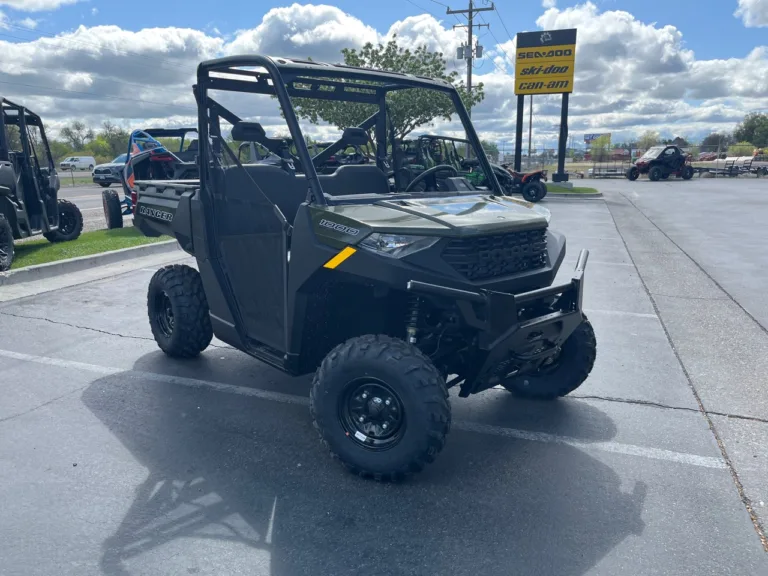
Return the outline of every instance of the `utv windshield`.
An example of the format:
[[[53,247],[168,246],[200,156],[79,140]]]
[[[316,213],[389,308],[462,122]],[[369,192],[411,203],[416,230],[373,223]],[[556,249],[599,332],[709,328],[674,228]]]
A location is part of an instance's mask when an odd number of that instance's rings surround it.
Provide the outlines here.
[[[650,148],[646,151],[644,155],[639,160],[650,160],[658,158],[658,157],[665,148],[664,146],[658,146]]]
[[[315,201],[323,203],[348,196],[499,189],[459,95],[450,83],[410,75],[333,65],[251,56],[241,56],[202,63],[198,73],[198,102],[201,107],[201,121],[207,125],[207,134],[200,134],[201,144],[208,149],[204,155],[221,168],[237,165],[273,165],[305,184]],[[425,140],[419,137],[428,126],[432,140]],[[266,171],[245,170],[264,177]]]

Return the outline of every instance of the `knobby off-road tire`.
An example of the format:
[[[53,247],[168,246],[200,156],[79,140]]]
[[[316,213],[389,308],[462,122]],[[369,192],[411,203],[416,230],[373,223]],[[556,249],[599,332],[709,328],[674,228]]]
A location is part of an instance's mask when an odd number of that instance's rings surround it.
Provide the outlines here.
[[[109,189],[102,192],[102,200],[105,217],[108,229],[122,228],[123,226],[122,206],[118,194],[115,190]]]
[[[179,358],[191,358],[200,354],[211,342],[213,335],[208,306],[199,272],[186,265],[170,265],[162,268],[156,272],[150,280],[147,299],[149,322],[154,337],[159,347],[169,356]]]
[[[535,203],[541,200],[546,194],[546,188],[544,184],[538,181],[526,183],[522,188],[521,194],[526,201]]]
[[[683,168],[681,176],[684,180],[690,180],[694,175],[694,170],[692,166],[688,165],[687,165]]]
[[[543,368],[536,373],[510,378],[502,382],[503,386],[518,397],[530,399],[550,400],[567,395],[577,389],[586,379],[592,370],[596,357],[596,340],[594,331],[589,321],[585,318],[583,323],[578,327],[564,343],[559,356],[551,367]]]
[[[45,238],[51,242],[61,242],[75,240],[80,236],[83,228],[83,217],[79,208],[74,203],[60,198],[57,202],[57,207],[59,214],[59,226],[57,230],[50,232],[44,234]]]
[[[432,462],[443,447],[450,428],[451,412],[444,380],[431,361],[414,346],[401,340],[382,335],[366,335],[351,339],[333,349],[325,358],[315,374],[310,396],[310,413],[321,440],[334,458],[355,474],[381,481],[398,481],[422,470],[425,464]],[[380,421],[389,418],[389,431],[382,431]],[[354,410],[359,406],[362,411],[379,409],[364,416]]]
[[[648,175],[651,181],[658,181],[662,178],[663,172],[662,168],[659,166],[654,166],[650,168]]]
[[[0,213],[0,272],[10,269],[14,256],[13,233],[10,223],[4,215]]]
[[[633,166],[634,167],[630,167],[627,171],[626,176],[628,180],[633,181],[637,180],[640,174],[640,173],[638,168]]]

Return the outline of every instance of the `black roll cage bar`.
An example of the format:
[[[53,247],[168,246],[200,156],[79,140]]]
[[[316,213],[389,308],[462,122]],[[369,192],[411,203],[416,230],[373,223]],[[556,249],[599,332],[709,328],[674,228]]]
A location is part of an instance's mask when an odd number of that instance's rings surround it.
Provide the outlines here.
[[[467,140],[473,147],[482,167],[496,190],[500,189],[465,107],[454,86],[446,81],[407,74],[308,61],[253,55],[240,55],[205,61],[199,64],[194,91],[198,107],[198,120],[199,152],[201,160],[200,185],[202,190],[210,176],[208,159],[220,151],[221,139],[219,116],[234,125],[240,118],[208,96],[209,90],[217,90],[271,95],[277,98],[306,177],[309,189],[308,201],[328,206],[328,200],[322,189],[315,167],[292,104],[291,97],[317,99],[378,105],[380,110],[363,123],[369,129],[375,125],[377,161],[380,165],[386,161],[388,127],[386,120],[386,95],[393,91],[415,88],[435,90],[445,93],[451,100],[466,132]],[[250,70],[243,68],[261,68],[266,71]]]
[[[10,148],[7,140],[6,125],[10,124],[19,127],[23,154],[30,159],[34,157],[39,168],[39,159],[36,153],[34,155],[29,140],[29,136],[27,132],[27,126],[38,126],[42,143],[45,148],[49,171],[53,171],[55,167],[41,117],[22,106],[0,96],[0,161],[10,161]],[[14,111],[17,113],[8,115],[7,111]]]

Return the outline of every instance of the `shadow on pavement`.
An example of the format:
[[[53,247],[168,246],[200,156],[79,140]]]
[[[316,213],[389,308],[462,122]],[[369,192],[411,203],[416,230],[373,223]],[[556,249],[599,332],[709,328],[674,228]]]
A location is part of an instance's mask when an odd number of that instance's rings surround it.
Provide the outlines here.
[[[269,574],[273,575],[412,574],[553,574],[572,576],[584,574],[628,536],[641,534],[645,484],[637,483],[624,493],[619,476],[606,464],[571,446],[518,441],[500,437],[454,431],[438,461],[412,480],[399,485],[385,485],[352,477],[325,454],[312,427],[306,406],[275,403],[234,394],[141,380],[136,374],[124,373],[98,379],[84,391],[83,401],[147,470],[147,479],[135,489],[135,497],[118,529],[104,540],[101,570],[110,575],[163,574]],[[606,441],[615,435],[615,425],[604,413],[584,403],[525,404],[502,396],[493,408],[496,421],[508,414],[506,426],[554,433],[586,423],[584,439]],[[139,371],[161,364],[154,352],[143,357],[133,367]],[[204,373],[207,360],[197,361]]]

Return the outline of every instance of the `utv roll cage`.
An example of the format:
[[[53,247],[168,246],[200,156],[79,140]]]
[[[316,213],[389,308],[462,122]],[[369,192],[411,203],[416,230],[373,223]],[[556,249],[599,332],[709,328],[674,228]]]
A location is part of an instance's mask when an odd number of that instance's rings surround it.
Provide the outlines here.
[[[333,205],[341,200],[323,191],[315,166],[345,146],[352,140],[342,138],[313,158],[304,139],[291,99],[305,97],[332,101],[368,104],[378,107],[378,111],[356,128],[347,128],[350,138],[368,138],[360,132],[373,128],[375,133],[376,165],[384,174],[397,176],[400,166],[391,166],[388,154],[388,137],[392,151],[398,147],[388,120],[386,94],[405,89],[422,88],[443,92],[452,102],[465,131],[470,145],[474,147],[481,166],[488,176],[495,192],[500,190],[465,107],[453,85],[446,81],[402,73],[369,70],[335,64],[252,55],[219,58],[199,64],[194,90],[198,105],[200,153],[202,158],[219,157],[223,152],[220,118],[235,126],[240,123],[245,132],[239,132],[243,140],[255,140],[279,155],[287,147],[285,143],[264,137],[264,132],[248,135],[249,124],[210,97],[208,91],[215,90],[269,95],[276,97],[282,109],[298,159],[306,176],[308,191],[307,201],[320,205]],[[211,177],[207,163],[200,173],[200,189],[204,197],[207,181]],[[393,162],[397,164],[399,159],[397,154],[393,154]],[[351,198],[344,195],[343,202],[349,202]],[[248,69],[260,67],[264,71]]]

